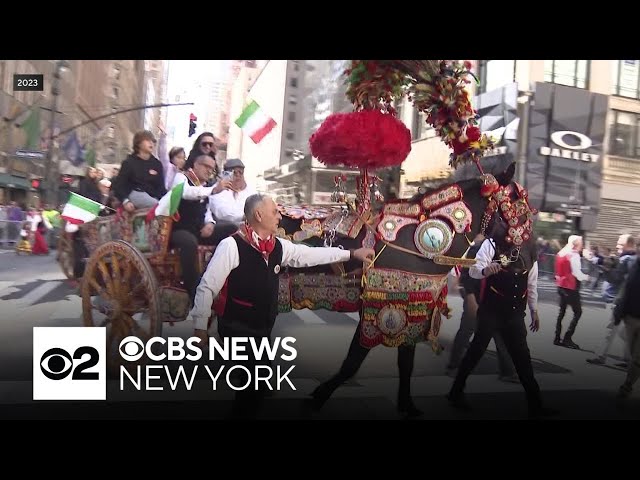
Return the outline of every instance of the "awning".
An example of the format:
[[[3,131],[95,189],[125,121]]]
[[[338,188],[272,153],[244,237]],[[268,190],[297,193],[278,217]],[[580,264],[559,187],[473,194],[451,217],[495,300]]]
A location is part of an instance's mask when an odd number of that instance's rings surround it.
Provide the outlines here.
[[[31,190],[31,185],[29,180],[24,178],[18,177],[5,173],[0,173],[0,187],[14,188],[16,189]]]

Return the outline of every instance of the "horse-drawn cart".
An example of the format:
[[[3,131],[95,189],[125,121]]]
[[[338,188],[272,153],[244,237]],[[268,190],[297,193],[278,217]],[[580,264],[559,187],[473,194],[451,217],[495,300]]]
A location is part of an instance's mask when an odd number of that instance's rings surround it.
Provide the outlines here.
[[[162,335],[163,323],[183,321],[187,316],[189,308],[189,296],[182,286],[179,256],[168,246],[173,222],[170,217],[156,217],[146,223],[147,209],[133,212],[101,217],[79,226],[79,230],[74,233],[65,232],[60,241],[58,261],[67,278],[74,279],[77,272],[74,263],[80,261],[85,264],[80,284],[84,326],[107,327],[107,345],[108,357],[117,357],[119,340],[130,335],[144,339]],[[202,271],[215,247],[200,246],[198,260]]]
[[[107,349],[109,361],[119,363],[118,345],[121,339],[127,336],[137,336],[143,340],[162,335],[163,324],[184,321],[187,317],[190,305],[188,294],[183,287],[178,253],[168,245],[173,225],[171,217],[154,217],[148,224],[146,220],[148,210],[139,210],[134,212],[100,217],[79,226],[78,232],[65,233],[59,238],[58,261],[64,274],[71,280],[80,280],[84,326],[107,327]],[[331,270],[301,273],[284,271],[280,278],[279,312],[283,313],[296,309],[313,309],[324,308],[337,311],[359,311],[360,276],[342,271],[340,275],[333,275]],[[340,214],[340,207],[306,207],[283,207],[283,213],[299,221],[303,218],[323,223]],[[216,247],[199,245],[197,260],[199,273],[203,273]],[[320,232],[299,231],[297,235],[287,235],[282,228],[278,235],[295,241],[320,240]]]

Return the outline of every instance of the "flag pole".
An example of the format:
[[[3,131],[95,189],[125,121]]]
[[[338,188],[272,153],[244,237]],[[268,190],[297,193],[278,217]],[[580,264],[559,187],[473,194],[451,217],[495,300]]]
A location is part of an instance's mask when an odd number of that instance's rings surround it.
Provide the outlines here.
[[[53,151],[55,120],[55,116],[58,106],[58,98],[60,91],[59,86],[62,72],[67,66],[66,61],[57,61],[53,77],[54,77],[51,90],[52,96],[52,105],[49,130],[51,134],[48,145],[46,161],[47,168],[46,197],[46,202],[52,208],[56,208],[59,203],[58,186],[57,166],[53,160]]]

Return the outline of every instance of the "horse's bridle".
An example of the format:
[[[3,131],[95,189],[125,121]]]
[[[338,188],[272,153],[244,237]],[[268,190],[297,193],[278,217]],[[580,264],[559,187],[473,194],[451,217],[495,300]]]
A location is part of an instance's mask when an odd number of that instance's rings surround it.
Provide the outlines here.
[[[480,232],[487,237],[486,231],[492,218],[496,216],[507,224],[507,229],[504,240],[512,246],[509,256],[500,254],[500,262],[504,267],[518,260],[522,245],[530,239],[532,232],[533,215],[538,212],[528,204],[528,192],[519,184],[515,182],[515,191],[517,195],[516,200],[511,200],[511,195],[514,190],[511,184],[504,186],[495,187],[487,192],[488,203],[482,218]]]

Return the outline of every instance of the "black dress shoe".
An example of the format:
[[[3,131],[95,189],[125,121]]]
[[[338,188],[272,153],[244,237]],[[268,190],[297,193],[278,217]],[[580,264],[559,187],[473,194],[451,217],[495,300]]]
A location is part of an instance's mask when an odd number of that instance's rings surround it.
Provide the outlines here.
[[[417,408],[410,397],[406,400],[398,400],[397,408],[398,412],[403,414],[410,418],[421,416],[424,412]]]
[[[573,341],[570,337],[569,339],[564,339],[563,343],[561,344],[565,347],[573,349],[580,349],[579,345],[574,342]]]
[[[455,408],[459,410],[466,411],[471,411],[472,409],[471,405],[468,402],[464,394],[454,395],[449,392],[446,397],[450,405]]]
[[[562,346],[562,341],[560,337],[555,337],[553,344],[558,346]]]

